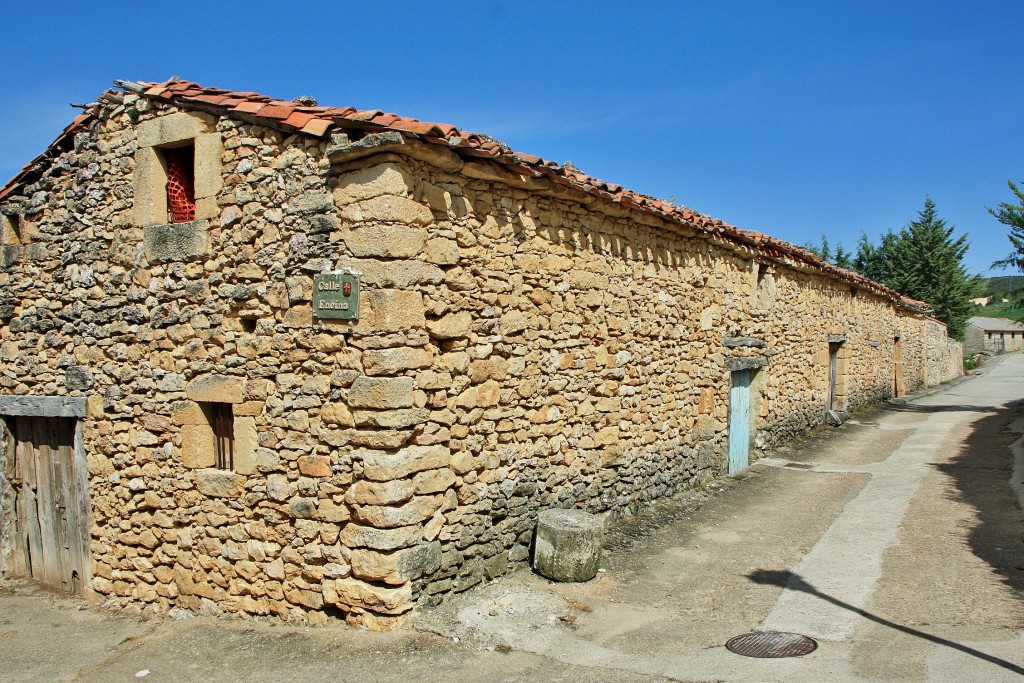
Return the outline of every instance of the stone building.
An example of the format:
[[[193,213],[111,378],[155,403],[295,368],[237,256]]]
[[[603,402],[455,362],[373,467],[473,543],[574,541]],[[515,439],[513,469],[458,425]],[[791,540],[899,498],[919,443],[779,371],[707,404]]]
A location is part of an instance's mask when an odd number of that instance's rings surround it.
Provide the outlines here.
[[[574,168],[514,152],[490,137],[374,111],[320,107],[306,98],[290,102],[174,81],[157,84],[125,82],[103,95],[0,192],[3,241],[0,275],[0,569],[149,609],[186,609],[318,621],[333,613],[376,629],[402,624],[417,603],[434,602],[525,562],[539,509],[575,506],[614,517],[747,465],[751,459],[829,418],[958,375],[961,353],[925,306],[786,243],[596,180]]]
[[[1004,318],[975,317],[968,318],[963,346],[965,357],[969,357],[982,352],[998,354],[1024,349],[1024,323]]]

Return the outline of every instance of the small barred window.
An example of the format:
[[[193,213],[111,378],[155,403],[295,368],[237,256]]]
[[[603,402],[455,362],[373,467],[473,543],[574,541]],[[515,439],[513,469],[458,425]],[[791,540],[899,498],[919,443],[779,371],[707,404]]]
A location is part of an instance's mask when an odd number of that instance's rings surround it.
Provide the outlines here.
[[[166,188],[167,194],[167,203],[170,222],[177,223],[190,222],[196,220],[196,207],[194,183],[195,165],[195,149],[193,145],[183,147],[162,149],[166,163],[168,180]]]

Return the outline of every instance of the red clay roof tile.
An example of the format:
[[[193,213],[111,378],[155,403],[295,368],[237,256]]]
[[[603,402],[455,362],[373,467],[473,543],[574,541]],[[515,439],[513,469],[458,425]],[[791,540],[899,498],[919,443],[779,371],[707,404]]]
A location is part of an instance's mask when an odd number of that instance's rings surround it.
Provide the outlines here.
[[[318,137],[322,136],[330,127],[334,125],[333,121],[329,119],[313,118],[306,123],[301,129],[301,132],[317,136]]]
[[[266,103],[251,101],[241,103],[233,107],[234,110],[240,112],[254,114],[259,112],[268,105],[264,104]]]
[[[287,119],[292,113],[294,108],[293,107],[277,103],[273,103],[271,104],[267,104],[260,112],[260,116],[269,118],[280,119]]]
[[[293,111],[284,121],[285,125],[293,126],[297,128],[301,128],[310,121],[316,118],[314,115],[297,111]]]

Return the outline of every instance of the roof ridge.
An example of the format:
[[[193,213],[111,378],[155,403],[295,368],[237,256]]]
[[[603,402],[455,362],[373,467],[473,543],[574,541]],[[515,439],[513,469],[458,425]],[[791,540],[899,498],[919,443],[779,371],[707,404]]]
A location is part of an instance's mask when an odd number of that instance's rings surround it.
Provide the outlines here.
[[[859,274],[831,264],[809,250],[759,232],[742,229],[684,206],[680,206],[590,176],[568,162],[560,164],[532,155],[514,151],[503,142],[485,134],[463,130],[451,124],[425,122],[376,109],[358,110],[352,107],[337,108],[275,99],[253,92],[234,91],[207,86],[174,77],[165,82],[115,81],[114,85],[143,97],[240,118],[299,133],[322,137],[333,127],[351,127],[387,130],[431,144],[444,144],[454,152],[483,157],[509,167],[514,172],[528,171],[535,177],[545,176],[554,182],[751,248],[772,259],[792,259],[834,278],[874,292],[908,308],[922,312],[932,310],[927,303],[914,300]],[[91,111],[79,116],[45,152],[30,163],[0,190],[0,200],[31,175],[32,170],[47,160],[48,154],[98,113],[98,105]]]

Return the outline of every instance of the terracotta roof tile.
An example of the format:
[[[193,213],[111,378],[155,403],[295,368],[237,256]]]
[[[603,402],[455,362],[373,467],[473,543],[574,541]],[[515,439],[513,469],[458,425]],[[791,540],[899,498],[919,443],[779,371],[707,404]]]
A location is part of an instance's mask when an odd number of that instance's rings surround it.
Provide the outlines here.
[[[312,118],[301,128],[301,132],[317,136],[321,136],[334,124],[333,120],[320,118]]]
[[[306,125],[309,121],[313,120],[317,117],[308,113],[304,113],[300,111],[293,111],[284,121],[285,125],[293,126],[297,128],[301,128]]]
[[[267,106],[265,103],[253,101],[246,102],[243,102],[233,107],[234,110],[240,112],[254,114],[259,112]]]

